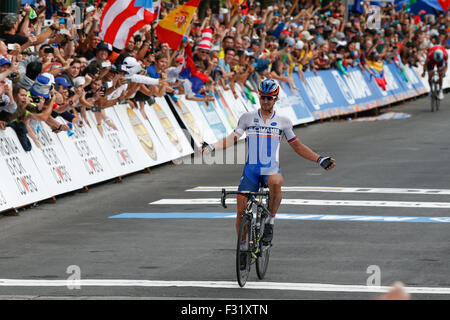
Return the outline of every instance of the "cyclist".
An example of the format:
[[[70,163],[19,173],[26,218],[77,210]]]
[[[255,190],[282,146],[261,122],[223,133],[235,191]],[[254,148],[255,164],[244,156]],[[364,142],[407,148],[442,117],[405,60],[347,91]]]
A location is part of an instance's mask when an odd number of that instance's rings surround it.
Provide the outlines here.
[[[435,45],[428,50],[426,60],[424,64],[424,70],[422,76],[424,78],[426,70],[428,73],[428,80],[431,88],[432,78],[435,72],[434,68],[436,65],[439,78],[440,90],[438,94],[438,99],[443,100],[444,98],[442,86],[443,84],[443,79],[446,74],[448,66],[447,64],[448,56],[447,52],[443,46],[439,45]]]
[[[278,99],[279,85],[274,79],[265,79],[260,84],[258,90],[261,106],[259,110],[245,113],[240,117],[237,128],[226,138],[212,145],[205,146],[202,151],[206,153],[221,149],[225,149],[234,144],[246,131],[248,151],[247,159],[240,182],[238,191],[258,192],[260,183],[269,187],[270,197],[269,209],[271,214],[269,220],[265,222],[264,234],[262,240],[264,245],[268,245],[272,242],[274,219],[282,200],[281,187],[284,180],[279,166],[278,157],[280,143],[283,135],[297,154],[307,159],[319,163],[324,169],[329,170],[336,166],[333,158],[321,156],[299,141],[293,131],[293,125],[287,117],[275,113],[274,106]],[[236,231],[239,232],[240,223],[248,201],[247,197],[237,195],[237,208]]]

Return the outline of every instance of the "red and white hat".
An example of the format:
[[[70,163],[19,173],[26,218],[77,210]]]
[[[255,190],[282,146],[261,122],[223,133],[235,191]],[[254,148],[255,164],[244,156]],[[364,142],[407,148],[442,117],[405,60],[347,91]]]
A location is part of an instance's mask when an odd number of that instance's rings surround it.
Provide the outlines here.
[[[210,28],[206,28],[202,30],[202,36],[201,40],[197,46],[197,49],[210,50],[211,50],[212,44],[212,40],[213,30]]]

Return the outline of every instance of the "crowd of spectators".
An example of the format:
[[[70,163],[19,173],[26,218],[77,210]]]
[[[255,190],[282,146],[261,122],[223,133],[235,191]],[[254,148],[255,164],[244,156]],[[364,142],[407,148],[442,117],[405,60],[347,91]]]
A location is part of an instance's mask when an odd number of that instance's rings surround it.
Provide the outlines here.
[[[450,22],[448,15],[440,12],[411,14],[405,6],[398,7],[384,1],[382,5],[380,26],[369,26],[369,2],[363,2],[363,12],[347,11],[343,1],[318,0],[280,1],[245,1],[240,5],[235,0],[217,1],[202,1],[181,47],[175,51],[155,36],[156,23],[181,4],[179,1],[161,1],[157,19],[134,34],[124,49],[119,50],[102,41],[98,31],[105,1],[88,6],[85,2],[72,3],[60,0],[47,0],[23,5],[19,13],[5,15],[2,20],[0,34],[0,129],[10,126],[15,130],[25,150],[31,150],[30,138],[40,147],[37,137],[40,121],[45,121],[54,132],[69,131],[72,126],[95,126],[101,133],[103,124],[115,127],[103,110],[120,102],[127,102],[134,108],[142,109],[145,102],[152,104],[155,97],[170,95],[176,100],[178,94],[185,94],[188,100],[207,101],[214,98],[209,94],[217,85],[229,90],[237,97],[236,85],[254,92],[262,78],[273,78],[296,89],[292,74],[296,73],[305,82],[304,72],[334,68],[344,71],[347,66],[359,67],[365,72],[374,73],[370,66],[401,61],[404,65],[415,66],[423,64],[426,51],[434,44],[440,44],[448,48],[448,33]],[[198,94],[193,92],[188,82],[178,77],[184,62],[184,51],[188,43],[192,45],[194,62],[200,72],[207,74],[209,80]],[[94,111],[96,124],[90,122],[86,110]],[[77,14],[79,4],[82,15]],[[57,121],[62,116],[64,123]]]

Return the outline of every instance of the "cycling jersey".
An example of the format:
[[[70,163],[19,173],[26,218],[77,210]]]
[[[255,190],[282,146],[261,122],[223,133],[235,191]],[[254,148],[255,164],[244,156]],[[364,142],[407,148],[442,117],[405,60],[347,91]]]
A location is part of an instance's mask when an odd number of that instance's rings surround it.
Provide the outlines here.
[[[258,191],[259,183],[263,182],[267,184],[268,176],[275,173],[281,173],[279,166],[279,149],[281,140],[284,135],[289,144],[297,139],[293,131],[293,126],[291,121],[286,117],[279,115],[274,111],[272,117],[264,122],[260,110],[252,112],[248,112],[242,115],[234,132],[238,137],[242,136],[246,131],[247,135],[247,141],[248,153],[243,175],[239,189],[241,191]]]
[[[436,66],[440,67],[444,65],[448,59],[448,54],[445,48],[439,45],[436,45],[434,46],[428,50],[427,55],[427,61],[428,71],[430,68],[433,69],[435,65]],[[434,52],[439,49],[442,50],[444,54],[443,60],[440,62],[435,61],[434,56]]]

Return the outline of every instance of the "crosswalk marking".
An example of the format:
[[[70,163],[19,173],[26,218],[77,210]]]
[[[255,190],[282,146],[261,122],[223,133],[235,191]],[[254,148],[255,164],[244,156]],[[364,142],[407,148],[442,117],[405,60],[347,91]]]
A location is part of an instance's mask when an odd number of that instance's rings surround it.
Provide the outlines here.
[[[354,187],[330,187],[308,186],[283,186],[282,189],[283,192],[322,192],[345,193],[370,193],[393,194],[412,194],[435,195],[450,195],[450,189],[428,189],[406,188],[376,188]],[[185,191],[192,192],[220,192],[223,188],[229,191],[236,191],[238,186],[198,186]]]
[[[283,205],[319,206],[347,206],[370,207],[391,207],[414,208],[445,209],[450,209],[450,202],[419,202],[397,201],[374,201],[358,200],[360,201],[352,200],[327,200],[305,199],[283,199],[281,203]],[[208,205],[212,204],[216,205],[220,205],[220,198],[196,198],[194,199],[163,199],[149,203],[152,205]],[[236,198],[231,199],[227,199],[226,204],[236,204]]]

